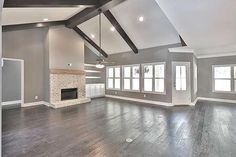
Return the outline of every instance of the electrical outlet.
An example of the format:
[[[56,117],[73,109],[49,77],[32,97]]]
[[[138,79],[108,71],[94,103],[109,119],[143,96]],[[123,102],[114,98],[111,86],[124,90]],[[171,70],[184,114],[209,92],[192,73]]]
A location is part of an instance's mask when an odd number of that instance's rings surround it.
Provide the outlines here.
[[[142,95],[145,97],[143,98],[146,98],[146,94]]]
[[[35,100],[39,99],[38,98],[38,96],[35,96]]]

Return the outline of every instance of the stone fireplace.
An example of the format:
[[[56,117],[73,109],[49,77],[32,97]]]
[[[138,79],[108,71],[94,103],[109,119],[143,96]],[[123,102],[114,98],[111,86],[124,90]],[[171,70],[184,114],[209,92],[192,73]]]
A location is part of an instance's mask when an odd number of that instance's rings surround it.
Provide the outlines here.
[[[85,97],[85,72],[81,70],[76,70],[56,69],[51,69],[50,72],[50,104],[55,108],[63,107],[89,102],[90,100],[91,99]]]

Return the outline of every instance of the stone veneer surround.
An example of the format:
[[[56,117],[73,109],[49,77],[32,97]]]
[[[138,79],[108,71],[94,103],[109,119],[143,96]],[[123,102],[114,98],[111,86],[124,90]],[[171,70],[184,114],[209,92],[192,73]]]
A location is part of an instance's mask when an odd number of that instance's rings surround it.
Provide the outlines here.
[[[50,104],[55,108],[63,107],[88,102],[91,100],[85,97],[85,72],[80,70],[73,70],[55,69],[51,69],[50,72]],[[78,90],[78,99],[68,100],[61,101],[61,89],[65,89],[67,88],[77,88]]]

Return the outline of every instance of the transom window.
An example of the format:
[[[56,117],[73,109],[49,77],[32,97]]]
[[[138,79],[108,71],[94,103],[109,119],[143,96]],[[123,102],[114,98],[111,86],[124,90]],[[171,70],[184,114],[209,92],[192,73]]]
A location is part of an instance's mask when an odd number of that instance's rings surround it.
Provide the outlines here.
[[[236,66],[232,65],[215,65],[217,66],[213,66],[213,91],[218,92],[235,92],[236,90]]]
[[[143,91],[145,92],[149,92],[164,93],[165,91],[165,63],[153,63],[149,64],[144,64],[142,65],[143,69]]]
[[[107,67],[106,71],[107,77],[107,89],[113,89],[120,90],[120,83],[121,79],[120,74],[120,67],[118,66],[114,67]]]
[[[140,65],[126,65],[128,66],[123,66],[123,90],[127,90],[138,91],[140,90]]]

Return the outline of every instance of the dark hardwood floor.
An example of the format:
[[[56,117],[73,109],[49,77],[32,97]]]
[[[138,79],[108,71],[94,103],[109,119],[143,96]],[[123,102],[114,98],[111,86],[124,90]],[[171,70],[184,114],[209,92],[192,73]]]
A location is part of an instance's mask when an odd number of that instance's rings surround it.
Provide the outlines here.
[[[236,105],[203,101],[197,103],[196,107],[172,107],[168,108],[106,98],[100,99],[95,99],[90,103],[59,109],[52,109],[45,106],[41,106],[19,109],[3,110],[3,134],[2,138],[3,146],[3,156],[6,157],[236,157]],[[125,138],[132,138],[133,142],[127,143]]]

